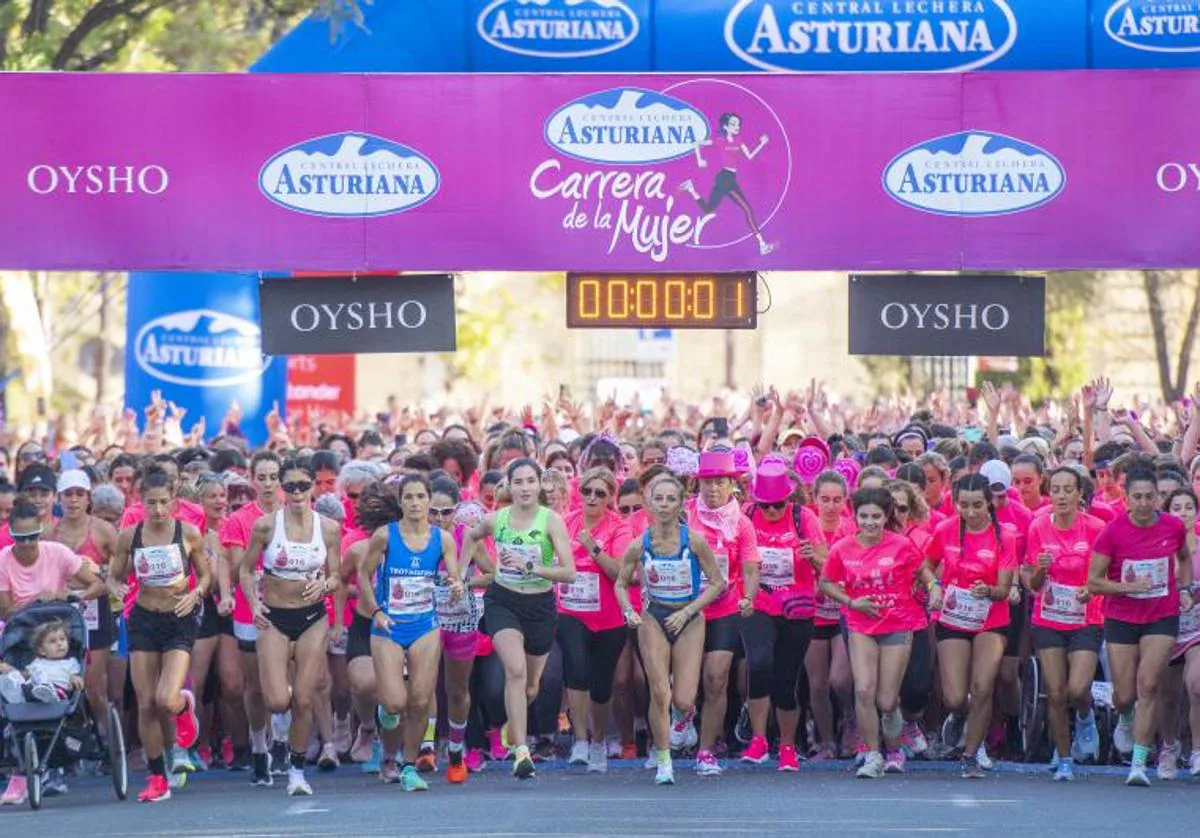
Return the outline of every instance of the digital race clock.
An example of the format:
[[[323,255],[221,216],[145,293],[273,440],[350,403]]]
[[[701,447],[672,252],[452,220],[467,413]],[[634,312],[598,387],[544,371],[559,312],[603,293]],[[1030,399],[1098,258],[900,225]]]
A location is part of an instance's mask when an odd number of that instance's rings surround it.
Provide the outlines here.
[[[757,324],[757,276],[754,272],[708,274],[613,274],[567,273],[567,327],[575,328],[755,329]]]

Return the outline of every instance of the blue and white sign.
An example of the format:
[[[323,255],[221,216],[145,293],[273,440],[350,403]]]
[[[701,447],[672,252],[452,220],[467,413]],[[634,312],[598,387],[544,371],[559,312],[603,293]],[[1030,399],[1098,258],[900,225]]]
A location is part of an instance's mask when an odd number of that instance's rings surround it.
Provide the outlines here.
[[[760,70],[774,72],[956,72],[985,69],[1052,69],[1085,67],[1087,0],[754,0],[657,0],[655,9],[656,71]]]
[[[1094,65],[1098,68],[1172,68],[1200,66],[1200,0],[1092,0],[1092,30]]]
[[[551,115],[545,124],[545,139],[553,148],[571,157],[595,163],[636,164],[662,163],[689,155],[710,140],[711,131],[706,115],[687,103],[668,95],[638,88],[617,88],[588,95],[562,106]]]
[[[221,274],[134,273],[130,276],[128,295],[126,368],[126,405],[141,415],[154,390],[187,411],[185,431],[203,415],[209,436],[219,433],[222,420],[235,399],[243,410],[242,431],[252,443],[261,444],[266,436],[264,420],[276,401],[283,411],[286,398],[286,360],[262,356],[258,304],[258,277],[253,275]]]
[[[650,0],[472,0],[473,30],[470,35],[470,58],[475,71],[529,72],[628,71],[645,70],[651,66]]]

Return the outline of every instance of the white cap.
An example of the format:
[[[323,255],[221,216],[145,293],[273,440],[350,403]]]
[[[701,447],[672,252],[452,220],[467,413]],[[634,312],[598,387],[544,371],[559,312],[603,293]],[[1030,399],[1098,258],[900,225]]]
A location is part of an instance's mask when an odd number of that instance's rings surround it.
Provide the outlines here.
[[[91,482],[88,476],[84,471],[77,469],[65,470],[58,478],[57,483],[57,492],[62,493],[70,489],[83,489],[90,493],[92,490]]]
[[[984,463],[981,467],[979,473],[988,480],[989,484],[993,486],[1001,485],[1006,492],[1012,485],[1012,477],[1010,468],[1003,461],[997,460],[991,460]]]

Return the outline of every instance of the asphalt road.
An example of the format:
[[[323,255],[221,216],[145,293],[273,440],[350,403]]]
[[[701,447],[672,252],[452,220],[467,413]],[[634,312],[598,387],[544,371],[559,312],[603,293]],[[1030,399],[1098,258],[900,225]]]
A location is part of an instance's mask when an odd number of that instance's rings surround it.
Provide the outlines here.
[[[170,801],[152,806],[117,802],[106,779],[74,778],[67,796],[45,799],[43,810],[0,809],[0,835],[27,838],[40,834],[104,838],[169,835],[179,838],[296,838],[349,834],[359,838],[406,835],[451,836],[485,835],[501,838],[524,836],[743,836],[961,834],[975,836],[1136,834],[1150,827],[1156,836],[1195,834],[1194,817],[1200,798],[1200,782],[1157,783],[1149,789],[1124,788],[1122,771],[1100,768],[1071,785],[1051,783],[1048,773],[1005,769],[979,782],[959,779],[953,764],[922,765],[910,774],[873,781],[855,780],[845,768],[803,771],[791,776],[763,769],[729,771],[721,778],[699,778],[677,762],[677,786],[655,787],[651,772],[630,766],[613,769],[604,777],[556,767],[541,769],[536,779],[521,783],[496,767],[472,777],[465,787],[450,787],[438,776],[426,794],[407,794],[349,768],[330,774],[311,773],[314,797],[287,798],[279,781],[272,789],[250,788],[247,774],[200,773]]]

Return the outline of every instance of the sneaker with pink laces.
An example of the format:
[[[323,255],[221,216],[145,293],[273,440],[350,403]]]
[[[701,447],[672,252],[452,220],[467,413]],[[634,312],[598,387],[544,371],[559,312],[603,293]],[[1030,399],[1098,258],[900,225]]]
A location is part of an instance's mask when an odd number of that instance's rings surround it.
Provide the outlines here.
[[[0,795],[0,806],[6,805],[21,806],[27,802],[28,794],[27,779],[22,775],[18,774],[14,774],[10,776],[6,789],[1,797]]]
[[[478,748],[472,748],[467,750],[464,759],[467,768],[470,773],[478,773],[484,770],[486,762],[483,751]]]
[[[918,723],[914,721],[904,723],[901,736],[901,743],[909,756],[915,757],[925,752],[929,747],[928,742]]]
[[[884,768],[885,773],[904,773],[906,764],[906,755],[902,749],[887,752]]]
[[[796,747],[792,745],[781,745],[779,749],[778,770],[782,772],[795,772],[799,771],[799,764],[798,753]]]
[[[754,735],[741,757],[741,761],[756,764],[763,764],[769,757],[769,746],[765,736],[758,735]]]

